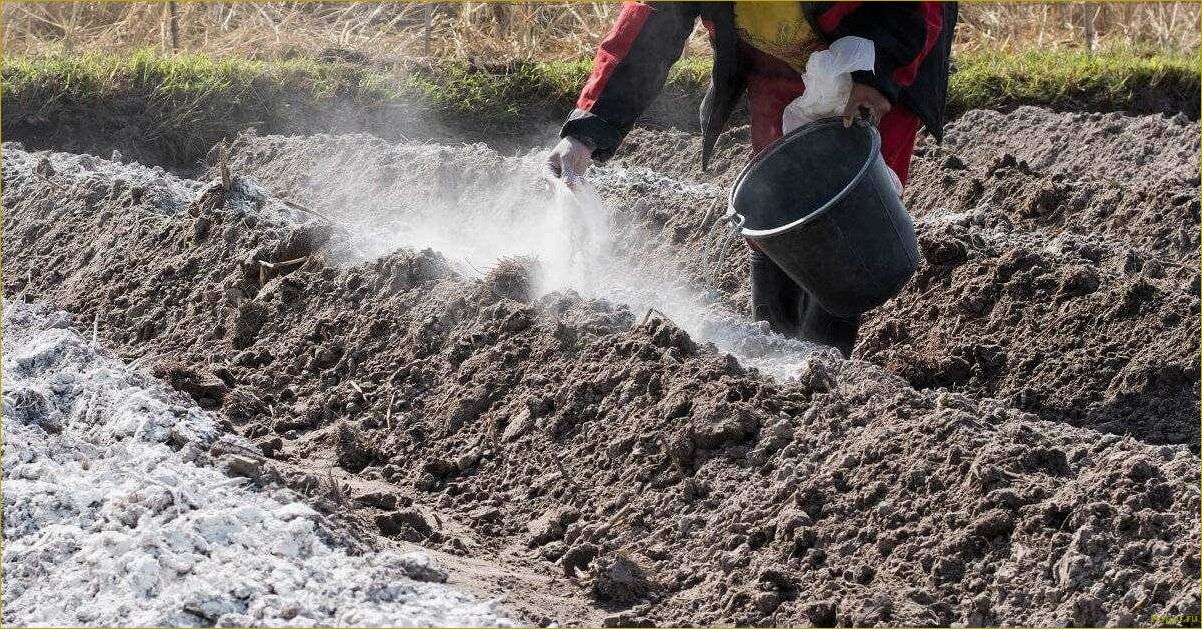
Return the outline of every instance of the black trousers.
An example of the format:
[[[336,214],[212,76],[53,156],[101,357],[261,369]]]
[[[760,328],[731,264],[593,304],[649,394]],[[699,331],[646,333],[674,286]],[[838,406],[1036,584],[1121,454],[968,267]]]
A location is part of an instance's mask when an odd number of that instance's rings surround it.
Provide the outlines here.
[[[752,314],[754,320],[768,322],[773,331],[787,337],[814,342],[839,349],[846,358],[850,357],[859,328],[859,317],[840,317],[830,313],[821,307],[804,288],[796,283],[764,253],[751,248],[749,252]]]

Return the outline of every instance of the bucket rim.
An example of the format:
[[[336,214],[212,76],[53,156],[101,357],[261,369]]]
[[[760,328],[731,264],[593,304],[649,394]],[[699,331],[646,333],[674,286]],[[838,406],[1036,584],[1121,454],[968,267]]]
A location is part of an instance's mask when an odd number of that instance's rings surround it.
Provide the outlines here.
[[[864,178],[876,159],[880,158],[881,137],[876,127],[866,120],[858,118],[854,124],[869,131],[871,142],[870,150],[864,163],[848,184],[821,206],[796,221],[772,229],[760,230],[742,228],[741,232],[744,237],[766,237],[776,235],[804,225],[818,219],[849,194]],[[842,117],[829,117],[810,122],[789,132],[771,143],[746,165],[735,180],[728,195],[728,208],[731,213],[739,214],[734,205],[734,199],[747,176],[769,157],[791,142],[816,131],[837,125],[842,126]]]

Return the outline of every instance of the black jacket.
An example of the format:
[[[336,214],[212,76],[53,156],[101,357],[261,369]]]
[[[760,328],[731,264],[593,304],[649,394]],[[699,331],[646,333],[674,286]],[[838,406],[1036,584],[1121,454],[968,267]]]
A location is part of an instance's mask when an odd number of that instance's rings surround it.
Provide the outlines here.
[[[594,148],[593,158],[599,161],[610,159],[645,108],[655,99],[665,83],[670,68],[680,56],[698,17],[710,31],[714,60],[711,82],[700,108],[703,137],[702,167],[706,168],[718,135],[724,128],[746,89],[732,2],[626,2],[615,25],[598,49],[594,68],[570,117],[562,128],[562,135],[576,137]],[[803,2],[803,11],[814,31],[828,43],[850,34],[873,41],[876,49],[876,72],[853,72],[854,81],[874,86],[892,102],[911,110],[938,141],[942,138],[951,46],[958,11],[956,2]]]

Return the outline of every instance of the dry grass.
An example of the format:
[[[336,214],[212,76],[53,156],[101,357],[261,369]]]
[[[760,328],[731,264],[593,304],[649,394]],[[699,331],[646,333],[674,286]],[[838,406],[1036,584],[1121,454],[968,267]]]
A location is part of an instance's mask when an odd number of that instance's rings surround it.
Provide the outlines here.
[[[324,52],[356,53],[370,59],[388,62],[403,57],[525,57],[537,52],[560,58],[590,55],[592,46],[603,36],[618,9],[618,4],[529,3],[499,4],[495,3],[241,2],[75,2],[69,3],[3,2],[3,45],[6,52],[23,54],[104,49],[133,50],[156,47],[165,52],[202,52],[215,55],[234,55],[254,59],[275,59],[319,55]],[[172,20],[177,26],[174,40],[171,31]]]
[[[619,9],[616,3],[501,3],[467,2],[458,3],[172,2],[3,2],[3,46],[7,53],[32,54],[97,50],[122,51],[158,47],[164,52],[183,51],[261,59],[279,59],[326,54],[351,55],[386,63],[414,57],[497,59],[532,57],[555,60],[589,57]],[[1199,6],[1194,3],[964,3],[958,49],[1002,51],[1124,47],[1189,55],[1199,48]],[[700,32],[691,44],[698,51],[706,49]]]
[[[1199,4],[1183,2],[1095,2],[993,3],[961,3],[962,20],[958,29],[958,43],[961,49],[976,50],[995,50],[1010,52],[1023,50],[1078,49],[1088,50],[1118,46],[1189,55],[1198,50],[1199,41]]]

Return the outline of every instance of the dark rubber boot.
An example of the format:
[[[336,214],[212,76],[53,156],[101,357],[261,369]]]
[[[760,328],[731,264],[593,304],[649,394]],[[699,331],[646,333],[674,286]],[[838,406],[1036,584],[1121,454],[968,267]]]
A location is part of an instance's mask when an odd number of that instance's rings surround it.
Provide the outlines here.
[[[839,349],[845,358],[850,358],[858,332],[860,321],[859,316],[849,317],[841,317],[831,314],[820,305],[802,288],[798,306],[799,338]]]
[[[790,338],[799,338],[799,299],[803,291],[784,271],[762,252],[753,249],[749,251],[750,272],[751,306],[753,319],[757,321],[767,321],[774,332]]]

